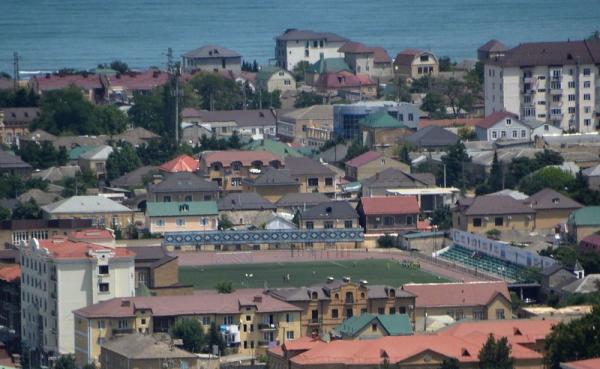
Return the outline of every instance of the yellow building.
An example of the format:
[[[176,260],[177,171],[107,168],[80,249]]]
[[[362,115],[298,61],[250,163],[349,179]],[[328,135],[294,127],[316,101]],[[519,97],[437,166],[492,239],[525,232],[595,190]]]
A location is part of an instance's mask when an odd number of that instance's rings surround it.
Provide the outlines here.
[[[569,216],[572,212],[583,207],[583,206],[574,200],[552,189],[546,188],[530,196],[525,202],[536,211],[535,222],[535,229],[549,230],[554,229],[557,225],[566,223]]]
[[[183,318],[196,318],[201,322],[206,333],[213,323],[220,328],[228,348],[232,351],[254,356],[265,353],[267,348],[282,344],[288,340],[293,340],[301,336],[301,309],[297,307],[256,290],[239,290],[229,294],[220,294],[211,291],[192,295],[116,298],[86,307],[75,311],[75,352],[78,365],[94,362],[99,363],[100,346],[116,334],[129,333],[151,333],[168,332],[176,320]]]
[[[288,193],[298,193],[300,184],[291,177],[288,169],[284,169],[266,168],[262,174],[253,179],[249,178],[243,180],[244,192],[255,192],[269,201],[275,203]]]
[[[352,205],[346,201],[328,201],[313,206],[299,213],[299,228],[306,229],[355,229],[360,227],[358,214]],[[316,248],[359,248],[358,242],[340,242],[320,244],[316,244],[313,242],[305,242],[304,246]]]
[[[92,219],[92,226],[97,226],[111,228],[124,228],[132,224],[134,219],[134,211],[108,198],[101,196],[74,196],[42,207],[45,219]]]
[[[329,333],[346,319],[366,313],[383,315],[406,314],[411,315],[411,321],[414,317],[415,295],[395,287],[379,285],[370,285],[365,281],[354,283],[348,277],[341,280],[330,280],[326,282],[308,287],[270,289],[269,294],[273,297],[294,305],[302,310],[301,323],[301,331],[303,336],[311,336],[315,333]]]
[[[426,76],[436,77],[439,73],[439,63],[436,57],[430,52],[413,49],[406,49],[397,54],[393,64],[394,74],[397,75],[407,77],[413,79],[417,79]]]
[[[369,151],[352,159],[346,163],[345,171],[347,179],[353,181],[360,181],[374,176],[378,173],[390,168],[398,169],[406,173],[410,173],[410,166],[404,163],[386,156],[380,151]]]
[[[333,105],[314,105],[309,107],[294,110],[278,116],[277,127],[277,135],[284,141],[311,147],[320,147],[327,141],[331,139],[333,131]]]
[[[191,202],[151,202],[147,203],[146,216],[146,224],[151,234],[158,233],[163,234],[166,232],[179,232],[208,231],[217,230],[218,226],[218,211],[216,201],[193,201]]]
[[[299,184],[299,192],[303,193],[314,192],[322,193],[332,198],[335,193],[337,185],[336,180],[336,173],[325,164],[315,160],[305,157],[287,157],[285,161],[286,169],[288,169],[292,178]]]
[[[504,231],[512,230],[531,231],[535,228],[536,211],[522,202],[515,199],[509,196],[499,195],[488,195],[471,198],[465,198],[458,200],[453,211],[453,227],[464,231],[478,233],[485,233],[493,229]]]

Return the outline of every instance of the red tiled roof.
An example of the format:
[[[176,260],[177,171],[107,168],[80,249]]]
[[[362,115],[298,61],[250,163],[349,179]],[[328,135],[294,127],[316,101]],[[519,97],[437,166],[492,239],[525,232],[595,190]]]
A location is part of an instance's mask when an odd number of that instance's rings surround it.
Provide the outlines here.
[[[424,220],[422,221],[418,220],[417,223],[417,230],[431,230],[432,228],[432,227],[429,222],[430,221]]]
[[[240,161],[243,166],[250,166],[255,161],[261,161],[263,165],[267,165],[273,161],[278,161],[283,162],[283,159],[267,151],[243,151],[229,150],[227,151],[220,151],[206,152],[203,154],[201,159],[206,166],[210,166],[213,162],[220,162],[225,167],[229,167],[233,161]]]
[[[163,71],[157,70],[148,70],[141,72],[131,72],[123,74],[118,74],[114,76],[108,76],[106,77],[111,86],[121,86],[128,90],[147,91],[163,85],[167,83],[169,78],[169,74]]]
[[[84,229],[84,230],[72,232],[69,237],[73,241],[110,241],[114,240],[114,236],[109,230],[103,229]]]
[[[593,358],[591,359],[581,360],[569,362],[561,364],[561,367],[565,369],[596,369],[600,368],[600,358]]]
[[[500,112],[495,112],[489,115],[482,120],[476,123],[476,127],[486,128],[486,129],[491,127],[498,123],[501,120],[505,118],[511,117],[515,119],[519,117],[515,114],[510,112],[504,111],[498,111]]]
[[[443,119],[430,119],[424,118],[419,120],[419,129],[422,129],[431,126],[447,127],[466,126],[474,127],[480,120],[479,118],[465,118]]]
[[[486,338],[490,333],[497,337],[507,337],[511,343],[534,343],[539,340],[543,340],[551,330],[553,326],[560,322],[552,319],[546,320],[528,320],[493,320],[465,322],[453,325],[438,332],[438,335],[447,336],[460,337],[469,340],[479,334]]]
[[[14,264],[4,267],[0,267],[0,280],[10,283],[19,279],[21,275],[21,270],[20,265]]]
[[[382,47],[373,47],[374,55],[374,62],[375,64],[384,63],[391,63],[392,61],[391,57],[389,55],[386,50]]]
[[[493,282],[444,283],[416,284],[404,284],[403,289],[417,296],[415,304],[417,308],[426,307],[455,306],[482,306],[486,305],[495,297],[500,294],[510,301],[510,295],[505,281],[495,281]]]
[[[308,350],[313,348],[321,344],[326,343],[318,338],[308,337],[310,336],[305,336],[295,340],[285,342],[282,346],[288,351],[297,351]]]
[[[367,152],[362,154],[354,158],[347,162],[346,163],[347,166],[355,167],[359,167],[371,162],[374,160],[378,159],[383,156],[383,153],[374,151],[369,151]]]
[[[355,75],[347,71],[342,71],[340,72],[333,72],[321,74],[317,81],[315,82],[315,86],[327,89],[334,89],[351,88],[358,87],[376,85],[367,75]]]
[[[160,166],[159,169],[160,170],[173,173],[178,172],[195,172],[198,168],[199,161],[187,155],[182,155],[165,163]]]
[[[374,215],[385,214],[389,215],[402,214],[418,214],[420,211],[416,196],[393,196],[385,197],[363,197],[360,199],[365,215]]]
[[[62,89],[74,85],[80,88],[88,90],[93,89],[99,89],[103,87],[99,75],[89,74],[91,75],[63,75],[65,76],[47,74],[49,75],[38,77],[32,77],[37,83],[39,90],[44,91]]]
[[[134,257],[134,253],[126,248],[119,247],[113,248],[86,242],[77,242],[61,239],[54,239],[50,240],[39,240],[39,247],[47,249],[49,252],[49,257],[57,259],[86,259],[91,257],[88,254],[89,251],[95,252],[108,250],[113,252],[115,258],[126,257]]]

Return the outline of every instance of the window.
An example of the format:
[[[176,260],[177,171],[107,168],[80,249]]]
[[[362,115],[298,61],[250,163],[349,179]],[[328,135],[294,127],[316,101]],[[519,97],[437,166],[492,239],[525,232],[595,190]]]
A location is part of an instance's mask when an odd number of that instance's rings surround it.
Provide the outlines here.
[[[233,187],[237,187],[242,185],[242,178],[238,177],[236,177],[231,179],[231,184]]]
[[[368,313],[368,309],[364,308],[362,308],[361,311],[361,315],[366,314]]]
[[[377,324],[371,324],[371,330],[372,332],[376,332],[377,330]]]
[[[571,114],[575,114],[576,110],[576,108],[574,107],[569,107],[568,109],[568,113]]]
[[[584,94],[583,99],[587,101],[591,100],[591,94]]]
[[[339,313],[338,309],[332,309],[332,317],[333,319],[337,319],[339,317]]]
[[[495,226],[503,226],[503,217],[495,217]]]
[[[380,307],[379,309],[378,307],[378,314],[381,315],[385,314],[385,312],[384,308]]]
[[[560,102],[561,100],[561,95],[553,95],[552,97],[552,101],[555,102]]]
[[[325,221],[324,224],[324,228],[326,229],[330,229],[334,228],[333,225],[333,221]]]
[[[399,307],[399,314],[406,314],[406,307],[402,306],[403,307]]]
[[[584,86],[582,87],[586,88],[590,88],[591,86],[591,81],[584,81]]]
[[[247,324],[243,324],[243,332],[247,332]]]
[[[99,266],[98,267],[98,274],[105,275],[109,274],[109,266],[107,265],[101,265]]]
[[[233,323],[233,316],[229,315],[230,316],[224,316],[223,321],[224,321],[224,325],[232,325]]]
[[[347,320],[348,318],[352,318],[353,316],[353,310],[351,309],[347,309],[346,312],[346,316]]]
[[[521,138],[526,138],[526,130],[521,130]]]
[[[591,112],[591,108],[590,106],[586,106],[585,108],[584,106],[584,113],[589,114]]]
[[[103,320],[98,320],[97,323],[97,328],[100,329],[104,329],[105,327],[105,321]]]
[[[517,130],[513,130],[512,133],[512,138],[514,139],[518,138],[518,132]]]
[[[390,309],[389,307],[389,314],[392,315],[396,314],[396,309],[395,307],[391,307]]]
[[[474,311],[473,314],[473,319],[476,320],[484,320],[484,312],[482,311]]]
[[[318,178],[308,178],[307,182],[309,187],[317,187],[319,185],[319,181]]]
[[[289,313],[286,313],[286,318],[285,318],[287,323],[293,322],[293,315]]]
[[[531,103],[531,96],[527,95],[523,97],[523,100],[525,104],[527,104]]]
[[[589,68],[584,68],[583,70],[583,74],[584,76],[588,76],[591,75],[591,69]]]
[[[543,100],[539,101],[538,100],[538,105],[546,105],[546,102]]]
[[[118,328],[120,329],[124,329],[128,328],[128,320],[124,319],[119,319],[118,322]]]
[[[506,125],[511,125],[512,123],[512,119],[508,118],[506,120]]]
[[[385,226],[392,226],[394,223],[394,217],[392,216],[384,216],[383,218],[383,222]]]
[[[481,227],[482,225],[482,219],[480,218],[473,218],[472,225],[473,223],[473,227]]]
[[[171,196],[170,196],[166,195],[168,196],[163,196],[163,202],[171,202]]]
[[[411,113],[409,113],[408,116],[408,121],[413,121],[414,119],[414,115]]]
[[[293,340],[294,338],[294,331],[286,331],[286,338],[289,340]]]
[[[496,309],[496,319],[499,320],[504,320],[505,318],[505,314],[504,309]]]
[[[141,324],[144,325],[146,324],[146,319],[144,318],[142,319],[141,320]]]
[[[569,94],[568,97],[568,101],[575,101],[576,99],[576,95],[574,94]]]
[[[177,227],[184,227],[186,223],[185,219],[183,218],[178,218],[177,217],[176,222]]]
[[[155,219],[154,222],[155,226],[161,227],[165,225],[165,223],[164,219],[160,218],[159,219]]]
[[[497,133],[496,131],[492,131],[492,139],[497,139]]]
[[[104,293],[108,293],[109,291],[109,283],[103,282],[101,283],[99,283],[99,291]]]
[[[584,119],[584,125],[586,126],[590,126],[591,124],[591,119]]]
[[[312,221],[308,221],[304,224],[306,225],[306,229],[314,229],[314,223]]]
[[[210,325],[211,321],[210,317],[206,316],[203,316],[202,319],[202,324],[205,325]]]
[[[347,228],[353,228],[353,224],[352,220],[346,220],[344,223],[344,227]]]
[[[570,81],[569,83],[568,81],[568,88],[575,88],[575,83],[574,81]]]
[[[332,177],[329,177],[325,178],[325,186],[333,186],[333,179]]]
[[[506,137],[506,131],[502,130],[504,131],[501,131],[501,137],[504,137],[502,138]]]
[[[305,57],[309,57],[309,50],[307,49],[305,49]]]

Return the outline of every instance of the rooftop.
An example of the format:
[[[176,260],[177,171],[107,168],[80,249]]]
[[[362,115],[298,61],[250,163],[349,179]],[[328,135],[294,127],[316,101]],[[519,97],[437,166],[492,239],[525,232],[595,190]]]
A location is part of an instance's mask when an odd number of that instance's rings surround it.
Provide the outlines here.
[[[491,215],[514,214],[531,214],[535,213],[535,210],[510,196],[496,195],[488,196],[479,196],[475,197],[467,208],[465,212],[466,215]]]
[[[29,245],[24,247],[35,247],[40,249],[44,249],[48,251],[48,257],[61,260],[66,259],[71,260],[82,259],[80,260],[96,258],[91,253],[108,252],[115,258],[133,258],[134,254],[125,248],[120,247],[114,248],[108,247],[86,242],[77,242],[65,239],[60,239],[45,240],[37,240],[37,246],[33,239]]]
[[[175,172],[167,175],[160,183],[149,185],[149,191],[153,193],[171,193],[178,192],[217,191],[219,186],[215,182],[206,180],[191,172]]]
[[[600,206],[588,206],[583,208],[576,210],[572,212],[569,218],[569,222],[574,223],[579,226],[592,225],[590,226],[600,225]]]
[[[253,162],[258,161],[262,163],[262,165],[268,165],[274,161],[283,162],[282,158],[266,151],[253,151],[231,150],[225,151],[207,151],[203,153],[201,158],[202,162],[209,166],[214,163],[220,163],[225,167],[229,167],[234,162],[238,161],[244,166],[250,166]]]
[[[21,275],[21,270],[20,265],[16,264],[9,265],[4,267],[1,263],[0,266],[0,280],[9,283],[19,280]]]
[[[230,110],[214,111],[190,109],[186,109],[186,115],[189,117],[198,118],[204,123],[211,123],[234,122],[240,127],[274,126],[276,123],[275,117],[272,111],[268,109]]]
[[[342,335],[342,337],[354,337],[364,329],[366,328],[370,328],[371,324],[379,323],[379,324],[389,336],[393,336],[408,335],[412,334],[412,325],[409,316],[405,314],[389,315],[379,315],[366,313],[346,319],[342,324],[335,328],[335,331]]]
[[[330,201],[318,204],[302,212],[301,215],[302,220],[312,220],[321,219],[325,220],[330,219],[353,219],[358,217],[356,210],[346,201]]]
[[[370,128],[380,128],[378,129],[387,128],[407,128],[404,124],[389,114],[386,109],[378,109],[368,115],[364,118],[359,121],[360,125]]]
[[[113,152],[113,148],[110,146],[106,145],[102,145],[85,152],[78,157],[83,159],[90,160],[95,160],[106,161],[111,153]]]
[[[231,193],[223,197],[218,200],[218,210],[221,211],[250,210],[272,210],[276,209],[275,205],[255,192],[242,192],[240,193]]]
[[[600,62],[600,39],[594,38],[595,39],[584,40],[524,43],[505,51],[505,56],[500,58],[486,61],[492,64],[497,64],[506,67],[530,67],[546,65],[564,65],[587,64],[594,64]]]
[[[345,42],[349,40],[334,33],[326,32],[317,32],[310,30],[290,29],[286,29],[283,34],[280,35],[275,39],[283,41],[320,40],[324,40],[330,42]]]
[[[246,144],[242,147],[244,150],[253,151],[266,151],[280,157],[299,157],[304,156],[290,145],[287,143],[282,142],[268,138],[260,140],[254,140]]]
[[[526,201],[531,207],[537,210],[546,209],[552,210],[561,209],[578,209],[584,207],[580,203],[554,190],[549,188],[545,188],[534,194],[529,197]]]
[[[47,74],[41,77],[35,76],[31,78],[37,83],[38,88],[42,91],[46,91],[66,88],[72,85],[74,85],[79,88],[88,90],[95,89],[101,89],[103,86],[99,75],[84,73],[86,74],[64,75]]]
[[[186,155],[181,155],[167,162],[158,167],[161,171],[174,173],[177,172],[195,172],[198,168],[198,160],[190,156]]]
[[[32,168],[29,164],[23,161],[20,157],[9,152],[8,151],[0,150],[0,168],[5,169],[22,168],[20,169],[27,168]]]
[[[381,197],[362,197],[360,201],[363,210],[366,215],[385,215],[408,214],[417,214],[421,211],[416,196],[393,196],[385,197]]]
[[[416,301],[416,307],[439,307],[454,306],[458,307],[477,306],[485,306],[499,294],[510,301],[510,295],[505,281],[495,281],[493,282],[476,282],[454,283],[407,284],[403,285],[403,289],[417,296]]]
[[[479,46],[478,51],[490,52],[494,52],[505,51],[508,49],[506,45],[499,41],[495,39],[492,39],[480,47]]]
[[[310,192],[308,193],[290,193],[286,194],[279,199],[276,203],[277,207],[310,207],[330,200],[326,195],[320,193],[316,193]]]
[[[310,66],[307,71],[313,73],[317,73],[317,74],[334,72],[347,71],[351,71],[351,69],[346,62],[344,58],[324,58],[319,60]]]
[[[234,51],[221,46],[215,45],[206,45],[197,49],[187,52],[183,56],[187,58],[214,58],[241,57],[241,55]]]
[[[152,217],[163,217],[186,216],[195,216],[218,215],[217,205],[215,201],[192,201],[190,202],[148,202],[147,205],[146,215]]]
[[[561,368],[564,369],[596,369],[600,368],[600,356],[599,358],[595,358],[575,361],[565,363],[561,363]]]
[[[136,333],[131,334],[114,336],[102,344],[102,350],[109,350],[116,353],[129,360],[135,359],[148,360],[154,359],[158,360],[177,359],[189,359],[194,361],[198,359],[196,355],[176,347],[172,346],[170,337],[160,337],[146,334]]]
[[[299,186],[299,183],[292,178],[288,169],[276,169],[271,167],[267,167],[263,172],[254,179],[244,179],[243,182],[255,187],[264,186]]]
[[[372,86],[376,83],[366,75],[355,75],[347,71],[341,71],[339,72],[329,72],[321,74],[315,84],[316,87],[327,89],[359,88],[366,86]]]
[[[355,167],[359,167],[369,163],[382,157],[383,157],[383,153],[382,152],[372,151],[368,151],[354,158],[347,162],[346,163],[347,166]]]
[[[419,130],[404,139],[408,142],[419,147],[433,147],[448,146],[456,144],[459,140],[459,136],[439,126],[432,125]]]
[[[289,157],[285,159],[285,163],[286,169],[288,169],[292,177],[307,175],[322,176],[334,176],[335,172],[322,163],[316,160],[306,157]]]
[[[118,73],[114,75],[106,75],[104,76],[113,89],[116,87],[120,87],[130,91],[148,91],[166,84],[169,79],[169,73],[156,69],[150,69],[140,72],[136,72]]]
[[[77,213],[93,214],[96,213],[115,213],[132,212],[132,210],[108,198],[101,196],[74,196],[72,197],[58,201],[42,207],[42,210],[50,214]]]
[[[500,121],[506,118],[518,119],[517,115],[513,113],[504,111],[498,111],[500,112],[495,112],[487,116],[482,120],[476,123],[476,127],[487,128],[491,128]]]

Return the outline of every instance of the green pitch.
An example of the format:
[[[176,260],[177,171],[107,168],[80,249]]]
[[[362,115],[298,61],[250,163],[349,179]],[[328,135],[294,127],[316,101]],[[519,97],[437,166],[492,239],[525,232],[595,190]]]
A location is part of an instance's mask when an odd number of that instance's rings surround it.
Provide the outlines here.
[[[227,281],[233,282],[234,288],[244,288],[285,287],[308,286],[325,281],[330,276],[339,279],[345,276],[350,276],[353,281],[366,280],[371,284],[386,284],[396,286],[411,282],[418,283],[447,282],[447,279],[421,270],[415,266],[407,266],[393,260],[358,260],[354,261],[327,261],[259,264],[238,264],[191,267],[179,267],[179,279],[180,283],[192,285],[197,289],[211,289],[220,282]]]

